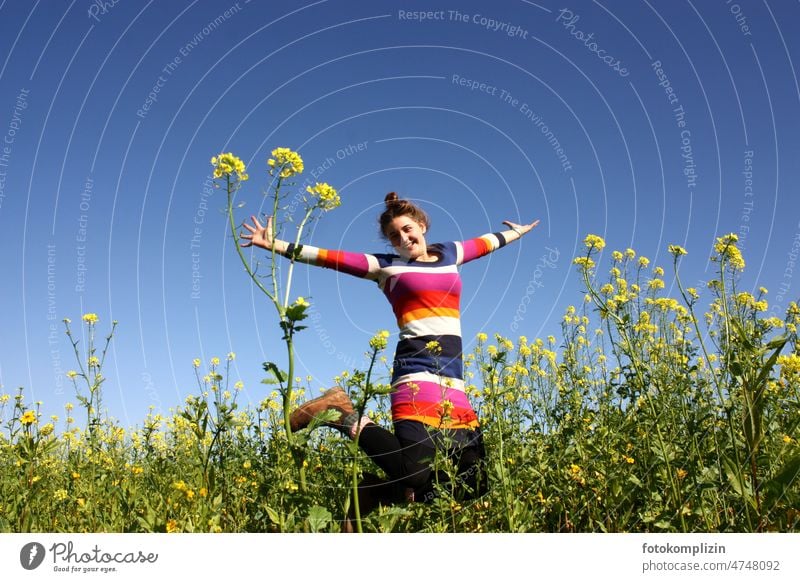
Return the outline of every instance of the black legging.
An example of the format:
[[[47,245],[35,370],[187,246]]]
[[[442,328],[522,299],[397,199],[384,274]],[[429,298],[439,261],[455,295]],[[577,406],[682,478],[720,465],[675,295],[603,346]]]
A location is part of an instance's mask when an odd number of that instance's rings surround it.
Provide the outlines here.
[[[474,430],[464,429],[440,430],[432,429],[419,422],[404,420],[395,423],[393,433],[375,424],[367,424],[361,431],[358,444],[368,455],[389,477],[389,481],[379,481],[368,475],[363,484],[367,487],[381,489],[372,493],[378,493],[380,501],[394,503],[404,498],[406,488],[414,489],[414,499],[418,501],[430,501],[433,497],[434,477],[431,466],[437,448],[446,451],[456,464],[458,472],[458,480],[454,494],[461,498],[473,498],[482,495],[486,490],[485,476],[481,462],[485,456],[482,435],[479,429]],[[439,474],[440,481],[446,480],[446,476]]]

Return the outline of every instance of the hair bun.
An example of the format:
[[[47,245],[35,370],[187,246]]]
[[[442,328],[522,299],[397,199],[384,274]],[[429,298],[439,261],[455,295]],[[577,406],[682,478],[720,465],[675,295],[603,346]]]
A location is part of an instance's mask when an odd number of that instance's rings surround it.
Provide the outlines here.
[[[427,214],[423,210],[408,199],[400,199],[396,192],[391,192],[385,196],[385,209],[379,218],[379,223],[382,236],[388,239],[387,228],[394,218],[402,216],[408,216],[422,226],[428,229],[430,224]]]

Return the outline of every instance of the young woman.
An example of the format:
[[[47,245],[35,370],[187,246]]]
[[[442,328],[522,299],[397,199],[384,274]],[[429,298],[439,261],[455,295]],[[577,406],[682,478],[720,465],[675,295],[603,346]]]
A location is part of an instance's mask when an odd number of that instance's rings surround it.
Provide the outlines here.
[[[399,339],[393,364],[391,403],[394,432],[382,428],[365,417],[359,419],[346,393],[339,386],[326,391],[323,396],[305,403],[291,414],[290,424],[293,431],[306,427],[317,414],[332,409],[340,413],[337,421],[328,424],[353,439],[359,431],[359,445],[388,476],[388,481],[367,476],[359,490],[359,506],[364,515],[380,503],[394,503],[405,499],[423,501],[432,499],[434,478],[429,464],[437,449],[451,456],[458,469],[457,495],[466,498],[478,496],[486,490],[481,464],[484,452],[478,419],[464,390],[459,302],[462,284],[457,267],[517,240],[536,226],[538,221],[525,225],[503,221],[510,229],[461,242],[427,244],[429,219],[421,208],[391,192],[385,199],[385,209],[379,219],[381,233],[391,244],[397,254],[364,254],[321,249],[308,245],[297,246],[274,238],[272,218],[268,218],[265,227],[253,216],[251,224],[243,224],[250,234],[242,234],[242,247],[255,245],[308,264],[329,268],[377,282],[393,309],[399,329]]]

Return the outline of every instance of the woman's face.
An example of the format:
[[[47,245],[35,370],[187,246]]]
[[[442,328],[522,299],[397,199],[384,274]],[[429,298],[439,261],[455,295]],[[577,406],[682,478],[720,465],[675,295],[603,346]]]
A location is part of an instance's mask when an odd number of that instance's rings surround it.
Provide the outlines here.
[[[404,215],[395,218],[390,222],[386,228],[386,234],[393,247],[400,256],[408,260],[427,255],[427,248],[425,238],[426,227],[422,225],[409,216]]]

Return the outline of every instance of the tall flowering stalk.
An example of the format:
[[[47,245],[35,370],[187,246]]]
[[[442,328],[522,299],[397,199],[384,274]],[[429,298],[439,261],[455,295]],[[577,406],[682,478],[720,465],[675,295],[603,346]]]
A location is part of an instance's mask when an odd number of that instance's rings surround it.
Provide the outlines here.
[[[369,359],[369,364],[366,374],[359,372],[354,373],[350,378],[349,385],[356,390],[351,392],[354,406],[360,419],[363,415],[369,402],[375,396],[389,393],[390,386],[375,384],[372,379],[375,364],[378,358],[379,353],[386,349],[390,333],[386,330],[382,330],[372,337],[369,342],[370,351],[366,354]],[[359,464],[357,460],[360,454],[359,442],[361,426],[359,420],[359,425],[356,429],[353,440],[349,444],[351,451],[355,457],[352,465],[351,480],[357,533],[363,533],[362,519],[358,496],[358,484]]]
[[[637,392],[655,415],[655,404],[649,390],[650,384],[645,373],[645,363],[640,343],[635,335],[636,329],[631,323],[631,312],[627,305],[639,297],[639,285],[634,289],[628,287],[627,281],[619,276],[618,269],[614,271],[616,288],[613,284],[611,290],[597,289],[594,283],[594,263],[592,256],[602,251],[606,243],[599,235],[588,234],[584,241],[587,251],[586,256],[574,258],[573,263],[579,266],[589,298],[599,310],[601,315],[614,325],[619,337],[611,336],[611,342],[618,353],[624,354],[633,369],[633,373],[630,379]],[[677,511],[683,529],[686,529],[683,513],[680,509],[681,505],[680,487],[670,460],[671,455],[661,425],[655,424],[658,451],[666,466],[670,497]],[[659,268],[655,268],[656,277],[649,281],[648,288],[655,291],[664,287],[663,280],[658,278],[664,272]],[[639,263],[640,269],[647,266],[649,262],[641,257]],[[616,295],[608,296],[616,290]]]
[[[307,318],[307,311],[310,305],[302,296],[290,304],[290,295],[296,255],[288,256],[289,266],[281,294],[281,283],[274,246],[282,224],[290,220],[291,216],[281,216],[291,205],[285,205],[288,195],[284,192],[296,184],[292,180],[304,171],[304,163],[299,153],[287,148],[280,147],[273,150],[267,162],[268,173],[273,180],[269,193],[272,212],[268,220],[272,251],[270,258],[268,278],[272,285],[264,285],[259,270],[260,263],[247,258],[240,243],[241,237],[234,215],[234,199],[242,184],[249,179],[244,162],[232,153],[224,153],[211,159],[214,178],[222,181],[227,195],[227,212],[230,230],[237,252],[246,271],[258,289],[264,293],[274,306],[277,312],[287,351],[287,371],[283,371],[273,362],[264,362],[264,368],[279,385],[282,401],[284,428],[290,443],[298,445],[293,437],[289,421],[295,378],[294,334],[306,327],[299,323]],[[300,243],[306,226],[323,213],[334,209],[340,205],[341,201],[337,191],[326,183],[317,183],[295,196],[295,201],[299,199],[303,206],[302,216],[297,224],[294,240],[295,249]],[[299,446],[293,446],[294,456],[300,475],[301,487],[306,488],[303,456]]]
[[[91,442],[96,445],[96,438],[101,420],[102,392],[101,387],[105,379],[102,373],[102,369],[106,354],[118,322],[113,320],[111,330],[106,338],[105,344],[98,358],[95,342],[96,325],[100,318],[94,313],[87,313],[82,316],[82,321],[87,325],[87,346],[85,356],[81,355],[78,346],[80,341],[75,339],[70,328],[71,320],[67,318],[63,319],[66,329],[66,333],[72,345],[78,366],[78,371],[71,370],[66,374],[72,382],[75,389],[77,399],[86,410],[87,418],[87,428]],[[84,394],[78,385],[79,380],[87,389]]]
[[[736,292],[737,274],[744,269],[745,263],[737,244],[738,236],[732,233],[719,238],[714,246],[715,254],[711,259],[719,264],[719,279],[711,284],[712,291],[717,295],[715,305],[720,307],[723,320],[721,346],[728,376],[729,390],[733,396],[742,401],[741,412],[741,423],[744,440],[745,461],[748,469],[749,487],[745,486],[745,481],[741,476],[744,470],[736,449],[736,463],[732,470],[737,472],[743,497],[755,507],[757,518],[756,531],[764,530],[765,520],[762,506],[761,475],[764,471],[760,464],[760,446],[765,435],[764,424],[765,397],[772,371],[778,361],[781,352],[790,339],[790,335],[784,333],[770,339],[766,337],[771,328],[759,322],[756,313],[766,311],[768,304],[763,298],[767,291],[761,288],[758,299],[749,293]]]

